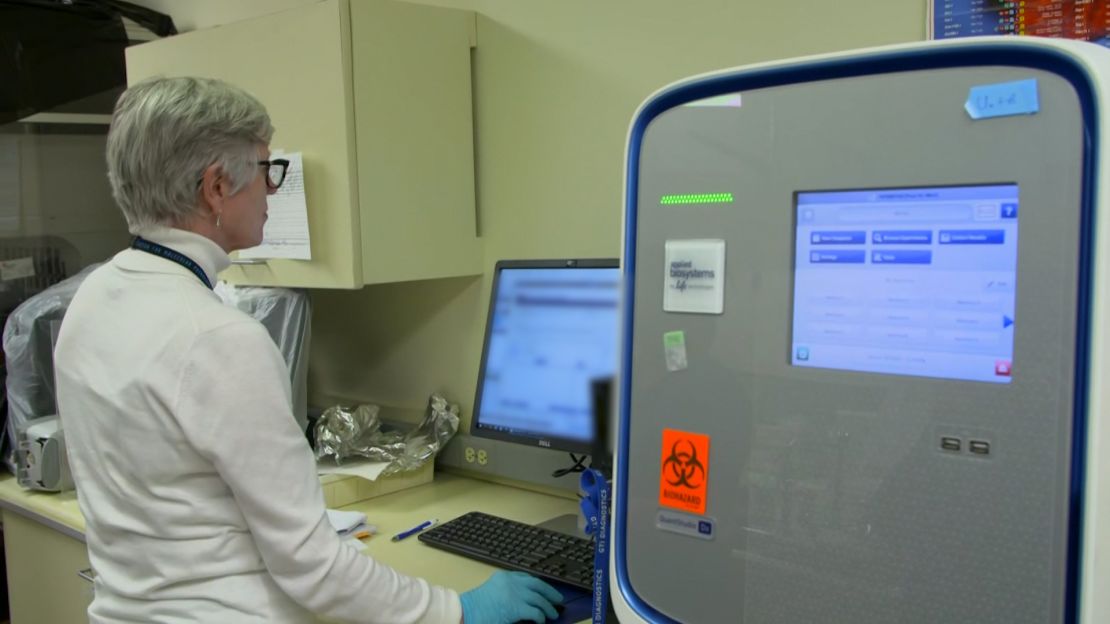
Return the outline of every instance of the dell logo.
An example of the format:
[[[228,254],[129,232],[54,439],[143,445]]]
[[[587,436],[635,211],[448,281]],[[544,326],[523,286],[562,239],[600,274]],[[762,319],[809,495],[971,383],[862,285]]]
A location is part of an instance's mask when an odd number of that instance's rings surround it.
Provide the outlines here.
[[[538,442],[539,446],[547,448],[550,448],[551,444],[549,441],[545,440],[539,440]]]

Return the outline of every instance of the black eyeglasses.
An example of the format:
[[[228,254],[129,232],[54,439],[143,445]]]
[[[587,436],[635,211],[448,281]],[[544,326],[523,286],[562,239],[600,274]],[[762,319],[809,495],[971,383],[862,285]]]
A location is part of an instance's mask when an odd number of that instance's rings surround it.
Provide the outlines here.
[[[291,161],[284,159],[258,160],[258,164],[266,167],[266,177],[268,186],[273,190],[277,190],[283,183]]]
[[[257,160],[257,164],[266,167],[266,179],[268,187],[273,190],[277,190],[283,183],[291,161],[285,159]],[[203,177],[197,181],[197,188],[199,189],[203,183]]]

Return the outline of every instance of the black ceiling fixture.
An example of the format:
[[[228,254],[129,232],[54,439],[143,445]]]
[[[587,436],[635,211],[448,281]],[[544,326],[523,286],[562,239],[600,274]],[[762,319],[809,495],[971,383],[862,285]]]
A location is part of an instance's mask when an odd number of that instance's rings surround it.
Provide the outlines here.
[[[124,49],[132,43],[124,18],[160,37],[177,34],[171,17],[120,0],[0,0],[0,124],[12,122],[43,111],[49,111],[78,102],[89,102],[107,113],[116,96],[126,83]]]

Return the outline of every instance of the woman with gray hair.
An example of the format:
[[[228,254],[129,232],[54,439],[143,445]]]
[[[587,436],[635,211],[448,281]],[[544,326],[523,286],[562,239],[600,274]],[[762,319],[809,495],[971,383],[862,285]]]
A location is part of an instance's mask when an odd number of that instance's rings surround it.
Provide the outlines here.
[[[289,379],[283,359],[262,324],[219,300],[211,289],[217,274],[231,264],[227,253],[261,243],[268,198],[282,183],[289,162],[270,158],[268,144],[274,131],[264,107],[246,92],[225,83],[196,77],[147,80],[128,89],[117,102],[108,136],[107,158],[111,188],[135,238],[131,246],[91,273],[78,290],[62,323],[55,355],[57,399],[96,581],[89,617],[92,622],[311,622],[311,612],[351,622],[478,624],[554,618],[560,593],[538,579],[519,573],[497,573],[482,585],[463,594],[403,575],[343,545],[328,522],[313,455],[292,414]]]

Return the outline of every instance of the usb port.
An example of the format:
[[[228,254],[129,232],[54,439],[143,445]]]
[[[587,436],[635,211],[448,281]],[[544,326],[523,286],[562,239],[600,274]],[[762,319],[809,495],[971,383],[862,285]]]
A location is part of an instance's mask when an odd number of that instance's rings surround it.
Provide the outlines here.
[[[941,448],[948,451],[959,452],[961,449],[961,439],[956,437],[951,437],[945,436],[941,438]]]
[[[990,454],[990,443],[986,441],[974,440],[969,441],[969,451],[974,454],[982,455],[986,455]]]

